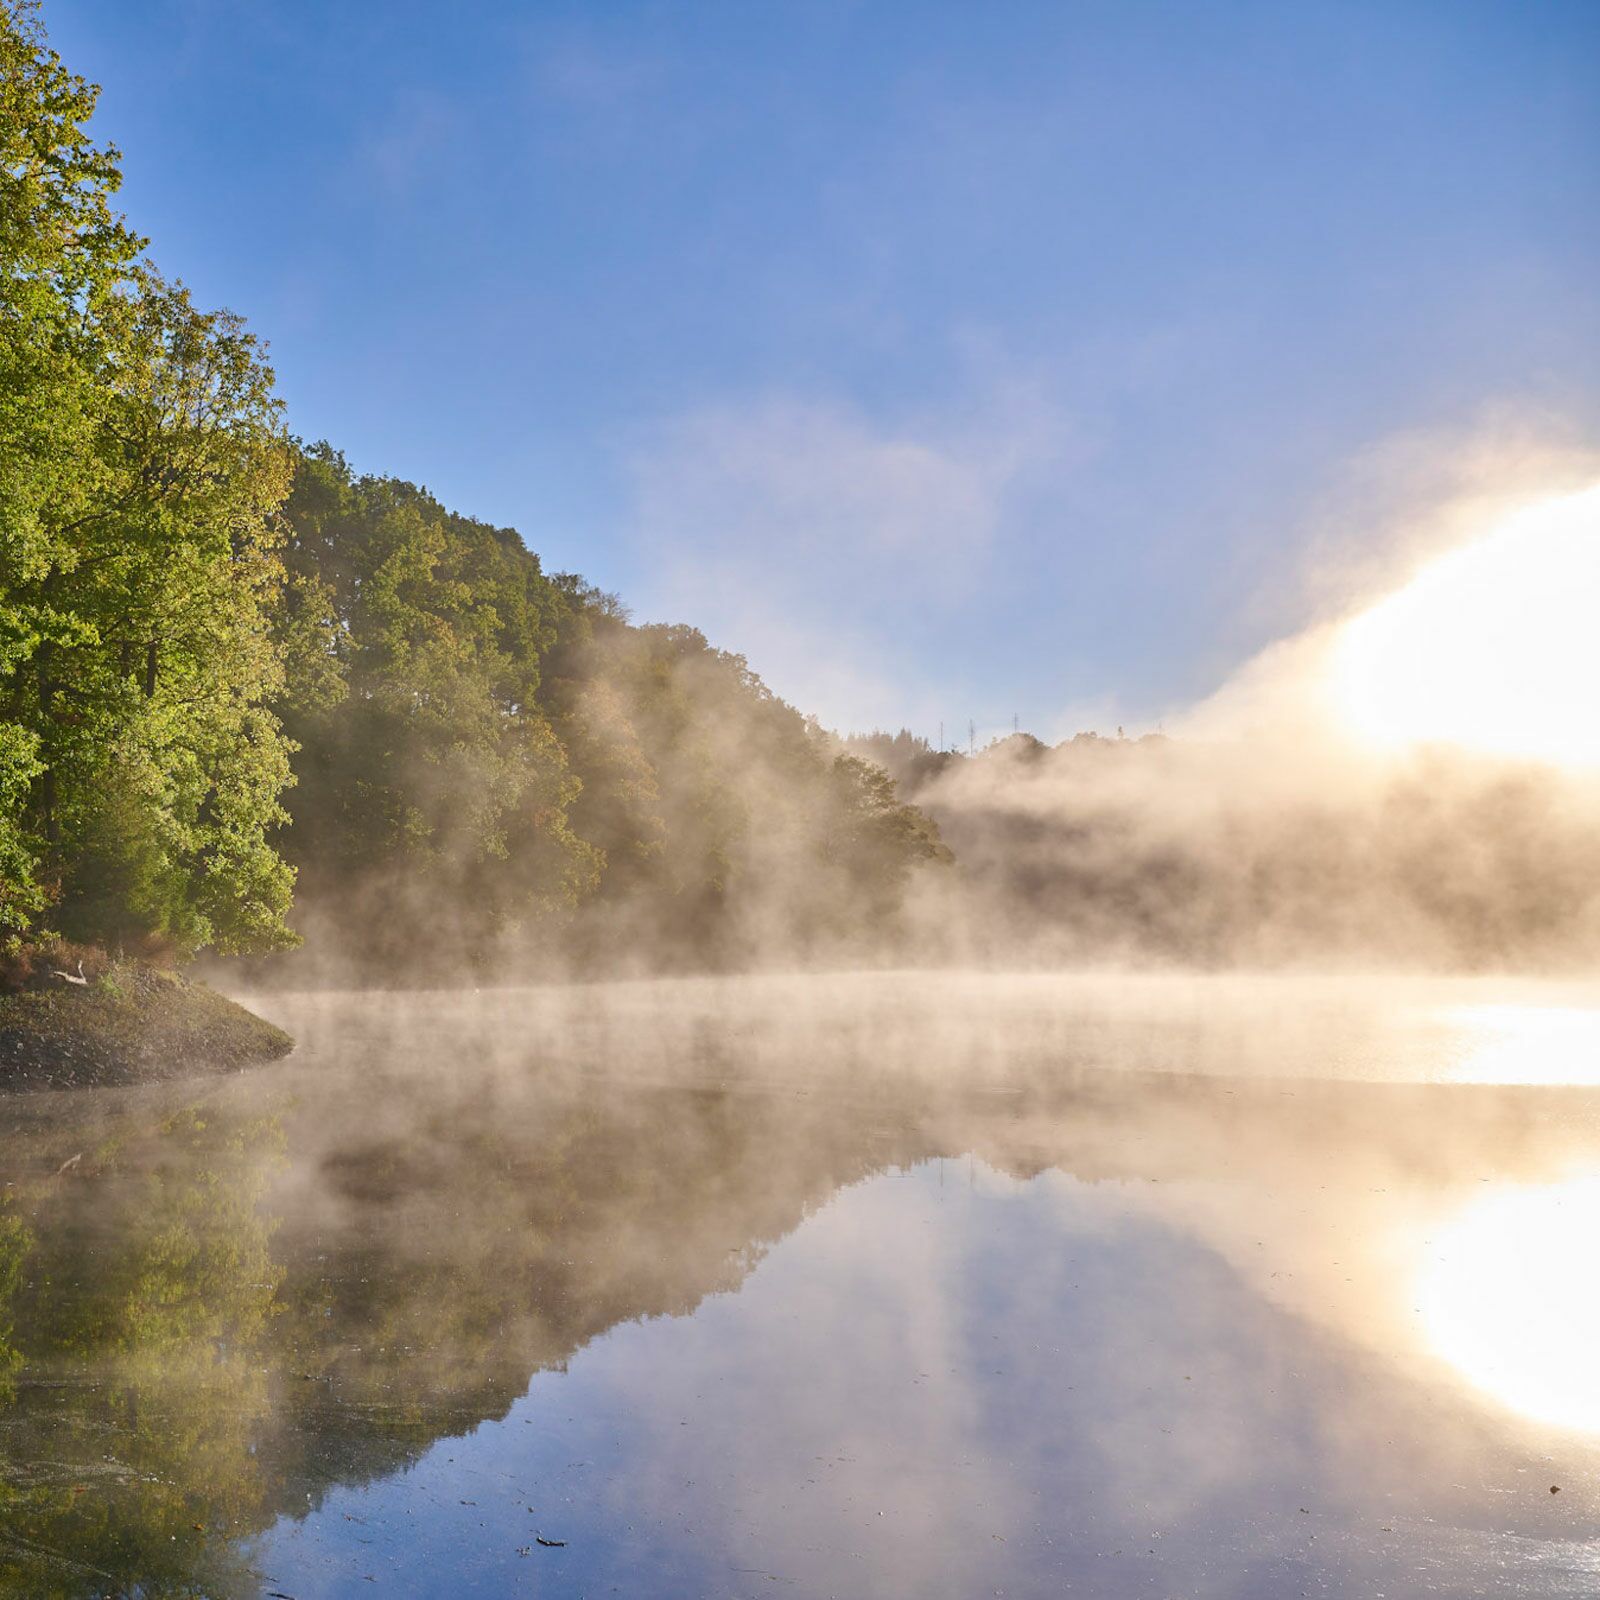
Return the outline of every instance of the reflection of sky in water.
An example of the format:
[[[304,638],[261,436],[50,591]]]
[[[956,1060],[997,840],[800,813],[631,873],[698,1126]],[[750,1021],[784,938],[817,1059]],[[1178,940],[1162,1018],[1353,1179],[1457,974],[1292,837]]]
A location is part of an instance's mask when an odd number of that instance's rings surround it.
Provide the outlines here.
[[[513,1580],[541,1593],[689,1595],[1195,1595],[1588,1593],[1600,1574],[1575,1486],[1597,1463],[1493,1432],[1446,1386],[1415,1382],[1262,1297],[1258,1286],[1132,1183],[1087,1184],[1052,1173],[1021,1183],[974,1162],[946,1160],[848,1188],[771,1253],[737,1294],[710,1299],[692,1317],[622,1325],[576,1355],[567,1371],[539,1374],[506,1419],[436,1445],[414,1469],[363,1490],[334,1490],[313,1515],[273,1530],[255,1551],[260,1571],[303,1600],[402,1587],[410,1593],[504,1594]],[[1552,1471],[1569,1483],[1566,1501],[1547,1494]],[[568,1544],[539,1548],[535,1531]]]

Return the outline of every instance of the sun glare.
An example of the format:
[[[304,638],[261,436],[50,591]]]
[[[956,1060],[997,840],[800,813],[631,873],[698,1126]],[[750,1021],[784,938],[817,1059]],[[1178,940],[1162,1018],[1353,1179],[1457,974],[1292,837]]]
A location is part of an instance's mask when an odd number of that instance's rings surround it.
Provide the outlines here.
[[[1338,634],[1332,664],[1335,696],[1344,718],[1369,742],[1392,749],[1437,742],[1481,753],[1575,765],[1600,765],[1600,718],[1595,715],[1596,686],[1600,684],[1600,485],[1582,493],[1525,507],[1491,533],[1432,562],[1405,586],[1350,621]]]
[[[1441,1014],[1441,1020],[1462,1039],[1463,1049],[1446,1076],[1452,1081],[1490,1084],[1600,1086],[1600,1009],[1588,1006],[1560,1006],[1493,1004],[1452,1007]]]
[[[1435,1238],[1417,1287],[1417,1303],[1432,1347],[1475,1387],[1531,1420],[1577,1430],[1600,1432],[1600,1279],[1593,1271],[1594,1241],[1600,1234],[1600,1176],[1559,1185],[1487,1195],[1471,1204]]]

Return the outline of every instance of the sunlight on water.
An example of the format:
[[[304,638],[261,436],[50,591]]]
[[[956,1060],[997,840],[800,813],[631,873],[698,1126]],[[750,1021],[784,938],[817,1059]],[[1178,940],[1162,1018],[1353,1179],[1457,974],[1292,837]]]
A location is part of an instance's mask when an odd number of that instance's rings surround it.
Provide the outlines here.
[[[1467,1039],[1466,1054],[1448,1074],[1453,1080],[1474,1083],[1520,1085],[1555,1084],[1578,1086],[1600,1086],[1600,1010],[1585,1007],[1500,1004],[1453,1007],[1442,1015],[1451,1029],[1459,1029]]]
[[[1417,1288],[1417,1304],[1433,1349],[1475,1386],[1529,1419],[1571,1429],[1600,1433],[1600,1279],[1593,1271],[1595,1241],[1600,1235],[1600,1175],[1561,1184],[1492,1193],[1473,1202],[1435,1238]]]

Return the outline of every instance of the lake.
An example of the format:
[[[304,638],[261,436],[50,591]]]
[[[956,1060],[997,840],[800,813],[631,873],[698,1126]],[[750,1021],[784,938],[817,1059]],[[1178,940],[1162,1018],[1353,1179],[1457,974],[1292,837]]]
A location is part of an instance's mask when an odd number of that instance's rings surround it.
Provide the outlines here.
[[[19,1597],[826,1596],[1557,1596],[1600,1592],[1600,989],[1529,982],[880,973],[834,977],[688,979],[462,993],[269,995],[250,1001],[302,1041],[287,1062],[225,1080],[0,1098],[0,1593]]]

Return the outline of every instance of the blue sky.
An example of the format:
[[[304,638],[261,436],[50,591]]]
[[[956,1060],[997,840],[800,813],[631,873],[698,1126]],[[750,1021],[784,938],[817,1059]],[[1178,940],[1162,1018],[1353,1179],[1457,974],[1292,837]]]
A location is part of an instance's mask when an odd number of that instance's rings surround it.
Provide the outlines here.
[[[297,433],[332,439],[358,467],[422,480],[452,506],[517,528],[546,561],[619,591],[642,620],[688,620],[750,660],[782,694],[834,723],[1008,730],[1013,712],[1047,735],[1093,721],[1141,726],[1209,691],[1262,642],[1305,621],[1309,551],[1326,561],[1329,508],[1396,439],[1476,449],[1508,424],[1595,443],[1600,427],[1600,7],[1578,4],[945,3],[421,4],[408,0],[46,0],[51,39],[72,67],[104,85],[98,129],[125,150],[125,206],[162,266],[266,336]]]

